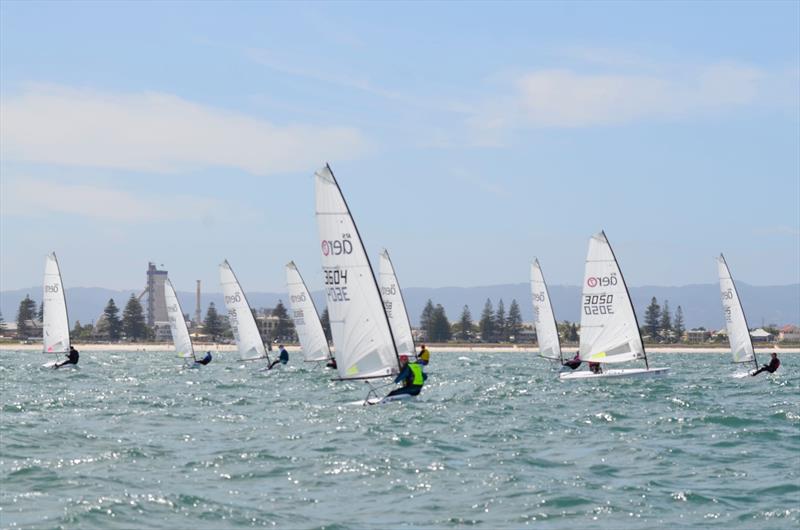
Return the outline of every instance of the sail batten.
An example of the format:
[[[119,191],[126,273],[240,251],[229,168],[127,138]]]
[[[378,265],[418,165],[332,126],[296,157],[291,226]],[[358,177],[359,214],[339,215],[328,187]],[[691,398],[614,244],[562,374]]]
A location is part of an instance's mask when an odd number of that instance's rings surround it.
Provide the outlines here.
[[[339,375],[344,379],[357,378],[384,377],[399,372],[398,354],[387,315],[379,293],[378,285],[360,235],[336,180],[328,165],[315,173],[315,212],[319,231],[323,276]]]
[[[724,313],[725,322],[734,363],[746,363],[753,362],[757,368],[758,365],[747,322],[735,284],[724,256],[721,253],[717,260],[722,304]]]
[[[181,307],[174,288],[168,278],[164,283],[166,309],[173,341],[177,354],[184,359],[190,359],[197,361],[193,346]]]
[[[548,290],[538,259],[531,264],[531,289],[534,312],[534,323],[541,357],[563,361],[560,342],[555,317]]]
[[[65,295],[59,266],[55,252],[47,255],[43,286],[43,353],[67,353],[70,349],[69,323]]]
[[[305,361],[311,362],[328,360],[332,358],[331,352],[321,322],[319,315],[312,297],[295,263],[291,261],[286,266],[286,278],[293,321],[301,346]]]
[[[386,313],[388,317],[398,353],[413,356],[416,350],[407,310],[396,274],[388,252],[385,248],[380,254],[379,271],[381,296],[383,301]]]
[[[240,354],[240,358],[245,359],[255,353],[261,358],[269,359],[254,316],[245,294],[239,282],[228,261],[226,260],[219,266],[220,280],[223,290],[224,299],[232,331]]]
[[[615,363],[641,359],[646,359],[644,347],[632,303],[619,266],[604,232],[600,232],[591,238],[587,255],[582,291],[581,311],[580,356],[581,361],[608,363]]]

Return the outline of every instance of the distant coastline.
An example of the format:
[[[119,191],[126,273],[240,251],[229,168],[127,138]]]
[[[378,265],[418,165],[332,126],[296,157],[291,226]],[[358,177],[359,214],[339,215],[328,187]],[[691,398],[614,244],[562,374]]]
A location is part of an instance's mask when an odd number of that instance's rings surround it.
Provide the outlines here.
[[[440,344],[428,345],[429,350],[434,353],[538,353],[538,348],[527,345],[518,346],[505,344],[494,344],[489,343],[476,345],[454,344]],[[75,343],[74,346],[80,351],[137,352],[151,352],[172,351],[175,347],[170,343],[123,343],[107,344],[89,343],[85,344]],[[730,350],[727,345],[713,346],[672,345],[645,347],[648,353],[668,353],[729,354]],[[236,346],[231,344],[204,343],[196,343],[195,351],[236,352]],[[5,342],[0,344],[0,351],[41,351],[41,343],[26,344]],[[756,353],[764,354],[776,351],[782,354],[800,354],[800,346],[781,347],[777,348],[771,347],[756,348]],[[299,352],[301,347],[288,345],[287,350],[291,352]],[[574,353],[575,347],[568,347],[564,349],[565,355]]]

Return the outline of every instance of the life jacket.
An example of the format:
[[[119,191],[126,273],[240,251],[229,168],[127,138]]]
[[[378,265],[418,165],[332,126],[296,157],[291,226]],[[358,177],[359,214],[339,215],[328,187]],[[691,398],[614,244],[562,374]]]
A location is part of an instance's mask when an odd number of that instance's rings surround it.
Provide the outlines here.
[[[427,348],[423,349],[419,356],[419,360],[424,362],[426,364],[428,363],[430,358],[430,354],[429,350]]]
[[[422,368],[419,364],[415,363],[409,363],[408,366],[412,373],[413,378],[410,384],[416,386],[422,386],[424,383],[424,376]]]

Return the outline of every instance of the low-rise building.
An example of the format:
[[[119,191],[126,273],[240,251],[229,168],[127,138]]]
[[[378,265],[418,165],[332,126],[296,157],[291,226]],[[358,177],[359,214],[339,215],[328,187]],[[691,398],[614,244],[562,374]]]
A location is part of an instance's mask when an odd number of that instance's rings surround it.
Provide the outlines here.
[[[686,330],[686,341],[690,343],[698,343],[705,342],[711,337],[711,332],[705,329],[701,328],[697,329]]]
[[[773,334],[767,331],[762,328],[759,328],[754,331],[750,332],[750,335],[753,342],[773,342],[775,338]]]

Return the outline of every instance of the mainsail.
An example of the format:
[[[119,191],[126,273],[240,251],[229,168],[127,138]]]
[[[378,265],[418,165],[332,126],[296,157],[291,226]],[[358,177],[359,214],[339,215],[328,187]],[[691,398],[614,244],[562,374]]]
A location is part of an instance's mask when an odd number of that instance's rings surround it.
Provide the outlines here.
[[[548,291],[538,259],[535,259],[531,266],[530,277],[534,313],[533,317],[539,348],[540,356],[549,359],[563,361],[560,343],[555,318]]]
[[[362,241],[345,200],[330,167],[326,166],[315,173],[315,208],[320,238],[323,275],[339,374],[342,379],[362,379],[388,376],[399,372],[399,361],[389,322],[380,296],[376,280]]]
[[[734,363],[754,362],[758,366],[749,330],[737,290],[724,257],[721,253],[717,260],[722,303],[729,340],[733,357]]]
[[[224,300],[228,313],[230,323],[240,356],[245,360],[269,359],[250,306],[242,289],[229,263],[226,259],[219,267],[221,284],[223,289]]]
[[[47,256],[43,285],[43,352],[48,353],[67,353],[70,349],[69,324],[64,290],[56,254],[54,252]]]
[[[286,278],[294,326],[300,341],[305,361],[311,362],[328,360],[332,357],[328,343],[317,311],[313,300],[293,260],[286,265]]]
[[[164,282],[165,300],[170,328],[176,351],[179,357],[187,359],[197,360],[182,310],[175,291],[169,279]]]
[[[388,317],[398,353],[415,356],[415,346],[412,334],[410,321],[399,284],[390,258],[387,250],[383,249],[380,255],[379,267],[380,291],[386,313]]]
[[[582,361],[610,363],[623,362],[643,358],[647,361],[635,313],[623,276],[604,231],[591,237],[586,261],[582,295],[580,338],[580,357]]]

